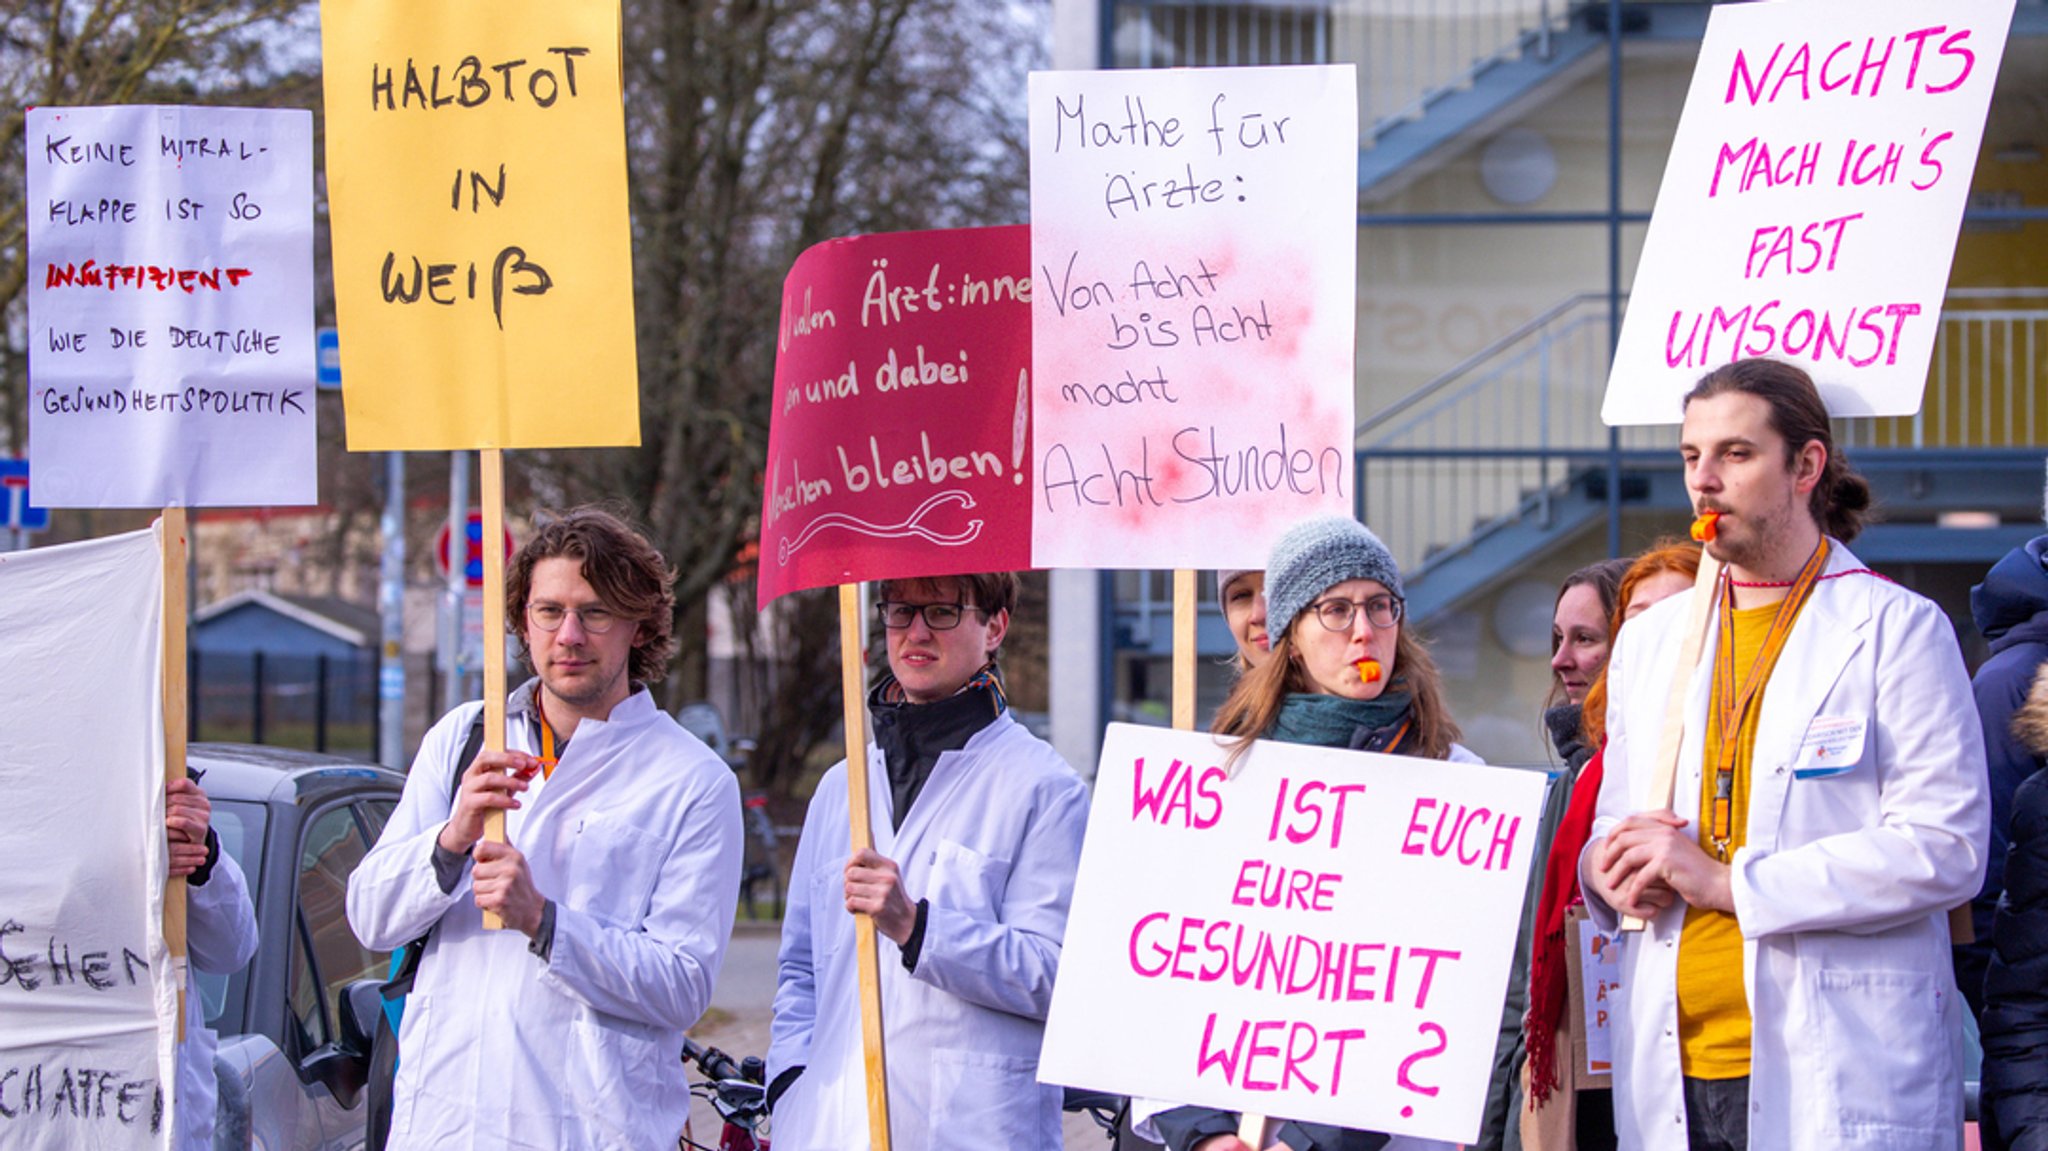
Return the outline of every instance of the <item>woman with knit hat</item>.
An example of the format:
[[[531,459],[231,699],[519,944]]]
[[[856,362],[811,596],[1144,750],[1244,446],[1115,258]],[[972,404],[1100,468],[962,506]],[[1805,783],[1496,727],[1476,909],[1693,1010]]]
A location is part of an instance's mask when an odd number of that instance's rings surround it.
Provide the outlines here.
[[[1264,577],[1271,652],[1265,662],[1241,676],[1211,728],[1220,735],[1243,737],[1233,759],[1255,738],[1473,763],[1480,760],[1456,742],[1459,732],[1445,705],[1440,677],[1420,640],[1404,625],[1405,607],[1400,576],[1390,551],[1369,529],[1346,516],[1312,518],[1287,532],[1274,546]],[[1147,1123],[1171,1151],[1248,1151],[1237,1135],[1238,1116],[1212,1108],[1187,1106],[1156,1112]],[[1296,1151],[1421,1151],[1452,1146],[1435,1141],[1286,1120],[1268,1138]]]

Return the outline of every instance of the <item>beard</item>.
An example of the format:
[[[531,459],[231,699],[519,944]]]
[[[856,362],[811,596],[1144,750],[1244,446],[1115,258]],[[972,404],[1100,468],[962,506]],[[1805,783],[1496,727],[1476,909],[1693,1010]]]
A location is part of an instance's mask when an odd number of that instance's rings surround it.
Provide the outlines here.
[[[1795,558],[1774,556],[1774,549],[1795,537],[1793,516],[1804,514],[1803,505],[1765,510],[1761,509],[1721,520],[1715,540],[1706,545],[1709,553],[1722,564],[1756,574],[1772,574],[1774,559],[1789,562],[1795,569],[1804,555]]]

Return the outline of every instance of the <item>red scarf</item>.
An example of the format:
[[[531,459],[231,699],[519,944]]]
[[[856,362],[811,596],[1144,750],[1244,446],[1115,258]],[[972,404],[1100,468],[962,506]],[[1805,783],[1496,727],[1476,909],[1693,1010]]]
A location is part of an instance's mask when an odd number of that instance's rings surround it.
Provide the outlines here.
[[[1538,1108],[1559,1086],[1556,1038],[1569,998],[1565,924],[1568,909],[1582,900],[1578,871],[1578,859],[1590,838],[1604,769],[1604,745],[1580,771],[1545,864],[1528,977],[1528,1006],[1524,1022],[1530,1098]]]

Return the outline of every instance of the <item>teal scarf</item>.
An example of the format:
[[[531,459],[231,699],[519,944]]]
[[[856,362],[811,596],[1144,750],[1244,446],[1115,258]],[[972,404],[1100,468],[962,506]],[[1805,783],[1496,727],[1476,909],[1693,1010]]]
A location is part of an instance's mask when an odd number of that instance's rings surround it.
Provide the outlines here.
[[[1291,693],[1286,696],[1277,719],[1265,738],[1281,742],[1334,747],[1358,747],[1364,744],[1361,733],[1366,736],[1397,724],[1407,718],[1412,702],[1410,693],[1388,690],[1371,700],[1357,700],[1334,695]]]

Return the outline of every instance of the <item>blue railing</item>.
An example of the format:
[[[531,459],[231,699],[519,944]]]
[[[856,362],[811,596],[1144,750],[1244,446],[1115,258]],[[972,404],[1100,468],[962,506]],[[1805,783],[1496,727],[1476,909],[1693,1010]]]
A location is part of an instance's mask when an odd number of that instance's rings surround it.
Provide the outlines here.
[[[1402,400],[1367,418],[1357,431],[1361,515],[1383,535],[1405,571],[1505,523],[1530,519],[1548,525],[1552,502],[1576,476],[1601,465],[1610,448],[1610,432],[1599,416],[1607,380],[1610,322],[1605,295],[1572,296]],[[2048,444],[2048,289],[1961,289],[1947,296],[1922,409],[1912,417],[1837,420],[1834,435],[1845,448],[2004,449]],[[1622,428],[1615,437],[1622,452],[1676,453],[1676,427]]]
[[[1468,85],[1490,66],[1527,54],[1547,58],[1553,35],[1567,27],[1571,11],[1584,5],[1570,0],[1318,0],[1105,0],[1108,64],[1122,68],[1287,64],[1356,63],[1359,69],[1360,147],[1369,147],[1388,130],[1425,114],[1432,103]]]

